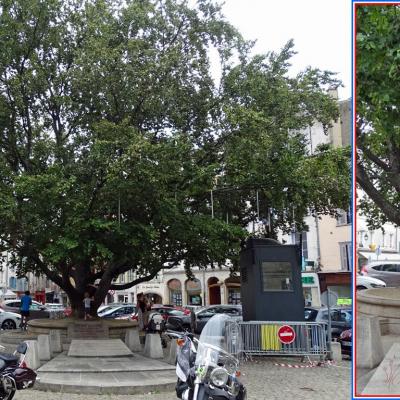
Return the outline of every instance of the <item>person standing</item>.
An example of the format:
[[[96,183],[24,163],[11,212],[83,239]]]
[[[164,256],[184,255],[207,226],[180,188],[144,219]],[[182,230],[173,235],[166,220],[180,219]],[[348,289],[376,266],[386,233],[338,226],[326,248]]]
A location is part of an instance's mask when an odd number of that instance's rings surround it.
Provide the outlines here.
[[[27,328],[27,324],[30,313],[30,307],[32,304],[32,299],[30,295],[30,291],[28,289],[23,296],[21,298],[20,308],[21,318],[21,322],[20,326],[21,330],[26,330]]]
[[[92,298],[91,300],[90,296],[88,292],[85,292],[83,303],[84,303],[84,311],[85,309],[84,319],[86,320],[93,317],[90,314],[91,304]]]

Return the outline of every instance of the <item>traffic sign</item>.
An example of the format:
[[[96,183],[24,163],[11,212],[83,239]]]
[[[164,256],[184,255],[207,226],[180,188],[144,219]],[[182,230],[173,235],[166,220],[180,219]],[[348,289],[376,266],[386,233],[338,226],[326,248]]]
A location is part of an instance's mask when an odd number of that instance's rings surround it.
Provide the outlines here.
[[[279,339],[281,343],[285,344],[289,344],[293,343],[296,337],[295,331],[292,327],[287,325],[284,325],[279,328],[277,333]]]

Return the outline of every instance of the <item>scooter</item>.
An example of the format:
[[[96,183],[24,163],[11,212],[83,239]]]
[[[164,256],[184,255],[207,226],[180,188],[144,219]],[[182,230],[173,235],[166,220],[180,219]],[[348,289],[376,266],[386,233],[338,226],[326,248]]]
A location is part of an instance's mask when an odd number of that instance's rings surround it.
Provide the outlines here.
[[[0,400],[11,400],[14,396],[16,391],[31,388],[34,386],[35,382],[39,380],[36,373],[26,365],[25,359],[28,348],[28,344],[24,342],[19,344],[13,354],[4,353],[0,353]],[[0,346],[0,349],[4,350],[5,346]]]
[[[189,332],[167,331],[167,335],[177,340],[177,352],[176,373],[178,378],[176,388],[177,398],[184,400],[243,400],[247,398],[246,387],[237,379],[240,375],[238,354],[232,354],[240,347],[238,334],[240,330],[235,325],[235,321],[225,315],[221,314],[213,316],[206,324],[199,339]],[[232,332],[237,332],[233,336]]]

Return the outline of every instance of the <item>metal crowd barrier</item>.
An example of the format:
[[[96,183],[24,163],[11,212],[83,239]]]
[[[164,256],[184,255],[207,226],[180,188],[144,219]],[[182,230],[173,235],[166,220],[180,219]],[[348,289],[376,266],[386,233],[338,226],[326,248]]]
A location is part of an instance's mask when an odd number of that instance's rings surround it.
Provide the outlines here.
[[[241,333],[242,351],[249,355],[269,355],[292,356],[319,356],[324,359],[328,352],[326,327],[326,323],[306,322],[277,322],[252,321],[248,322],[240,322]],[[295,340],[290,344],[285,344],[281,343],[278,337],[278,329],[284,325],[288,325],[292,327],[295,333]]]

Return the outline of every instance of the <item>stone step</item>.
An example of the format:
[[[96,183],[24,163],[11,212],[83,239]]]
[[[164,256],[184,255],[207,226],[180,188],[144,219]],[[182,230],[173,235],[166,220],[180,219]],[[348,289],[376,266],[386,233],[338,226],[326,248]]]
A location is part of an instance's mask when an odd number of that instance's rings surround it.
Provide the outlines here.
[[[83,358],[79,357],[70,357],[64,352],[54,358],[38,369],[38,374],[47,373],[69,373],[67,374],[82,373],[125,372],[140,372],[147,371],[151,372],[168,371],[175,371],[175,367],[162,361],[147,358],[137,353],[133,354],[132,357],[112,357],[108,358],[98,357]]]
[[[69,357],[66,353],[62,353],[41,367],[37,371],[40,381],[35,385],[34,389],[54,392],[92,394],[119,394],[123,395],[144,394],[155,391],[162,392],[174,391],[176,382],[175,367],[164,362],[147,358],[136,353],[130,358],[123,357],[109,358],[87,358]]]
[[[83,394],[94,394],[99,395],[103,394],[114,395],[124,395],[147,394],[154,391],[161,392],[169,392],[174,390],[176,382],[175,372],[170,370],[163,371],[109,372],[94,373],[84,372],[76,374],[57,372],[59,373],[39,373],[40,381],[35,384],[34,389],[44,391]]]
[[[99,340],[101,339],[81,340],[73,339],[70,346],[68,353],[68,357],[130,357],[134,355],[129,348],[119,339],[109,339]]]

